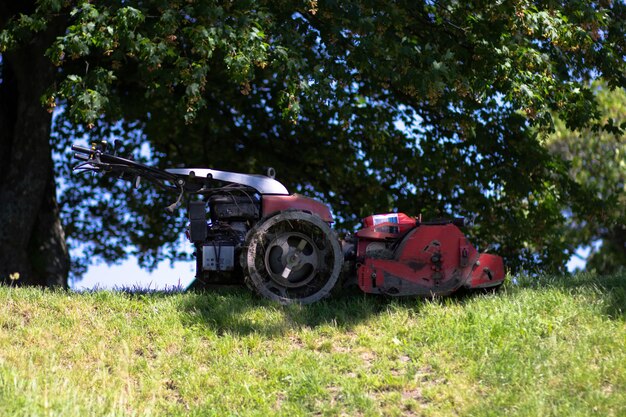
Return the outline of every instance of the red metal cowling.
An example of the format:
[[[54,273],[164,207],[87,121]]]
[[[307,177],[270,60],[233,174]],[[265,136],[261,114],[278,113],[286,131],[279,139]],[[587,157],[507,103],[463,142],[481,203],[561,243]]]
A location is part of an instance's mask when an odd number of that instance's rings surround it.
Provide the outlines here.
[[[439,225],[422,225],[416,227],[405,235],[395,249],[391,257],[384,259],[373,257],[366,257],[357,272],[359,286],[364,292],[394,295],[445,295],[453,292],[462,286],[471,287],[470,279],[480,255],[456,226],[451,224]],[[502,271],[502,276],[498,275],[500,281],[504,276]]]
[[[489,254],[483,254],[480,254],[477,264],[477,266],[472,273],[470,283],[470,288],[487,288],[497,286],[501,284],[505,276],[505,272],[503,260],[500,256]]]
[[[309,212],[318,216],[328,223],[333,223],[333,218],[328,206],[316,200],[297,194],[292,195],[264,195],[262,198],[262,216],[265,217],[275,213],[287,210],[299,210]]]

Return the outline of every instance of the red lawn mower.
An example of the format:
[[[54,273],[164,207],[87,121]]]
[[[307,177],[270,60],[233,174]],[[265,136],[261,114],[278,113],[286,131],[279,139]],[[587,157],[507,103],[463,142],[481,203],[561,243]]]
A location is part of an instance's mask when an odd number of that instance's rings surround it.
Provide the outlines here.
[[[137,184],[144,179],[164,189],[179,193],[177,201],[165,209],[172,214],[188,195],[189,224],[185,233],[195,248],[197,282],[212,284],[228,284],[243,283],[262,296],[281,303],[312,303],[329,295],[333,289],[354,281],[363,292],[393,296],[437,296],[450,294],[460,289],[476,289],[496,287],[503,283],[505,274],[502,257],[489,254],[479,254],[459,229],[465,225],[464,219],[428,221],[398,213],[372,215],[363,219],[363,227],[351,238],[341,241],[331,226],[333,218],[327,205],[307,197],[290,193],[275,177],[271,168],[266,175],[241,174],[202,168],[181,168],[160,170],[117,155],[117,150],[108,154],[106,141],[87,148],[74,145],[75,157],[82,162],[73,169],[113,174]]]

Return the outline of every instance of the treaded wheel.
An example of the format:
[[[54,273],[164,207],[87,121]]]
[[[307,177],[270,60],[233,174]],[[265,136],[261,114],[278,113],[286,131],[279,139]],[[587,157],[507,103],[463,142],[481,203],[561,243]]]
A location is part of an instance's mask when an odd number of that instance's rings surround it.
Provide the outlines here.
[[[246,245],[242,253],[241,260],[246,284],[254,291],[264,297],[285,304],[296,303],[309,304],[328,296],[338,281],[343,261],[343,255],[336,233],[318,216],[302,211],[285,211],[260,221],[248,234]]]

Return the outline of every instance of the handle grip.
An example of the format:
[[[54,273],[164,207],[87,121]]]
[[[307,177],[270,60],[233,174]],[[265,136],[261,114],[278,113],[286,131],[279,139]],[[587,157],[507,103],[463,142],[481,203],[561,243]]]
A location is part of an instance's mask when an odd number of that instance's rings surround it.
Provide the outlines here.
[[[72,145],[71,148],[73,151],[85,154],[90,154],[94,151],[90,149],[76,145]]]

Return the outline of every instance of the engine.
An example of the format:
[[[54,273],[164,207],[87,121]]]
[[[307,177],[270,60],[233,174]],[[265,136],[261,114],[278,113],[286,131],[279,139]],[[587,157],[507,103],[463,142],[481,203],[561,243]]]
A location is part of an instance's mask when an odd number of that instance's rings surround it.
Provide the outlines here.
[[[189,202],[189,222],[188,237],[195,244],[196,250],[195,254],[197,263],[197,278],[205,283],[239,283],[241,279],[241,271],[239,263],[240,254],[248,232],[260,219],[261,206],[258,194],[238,190],[234,192],[223,192],[215,194],[209,197],[208,202],[203,201]]]

